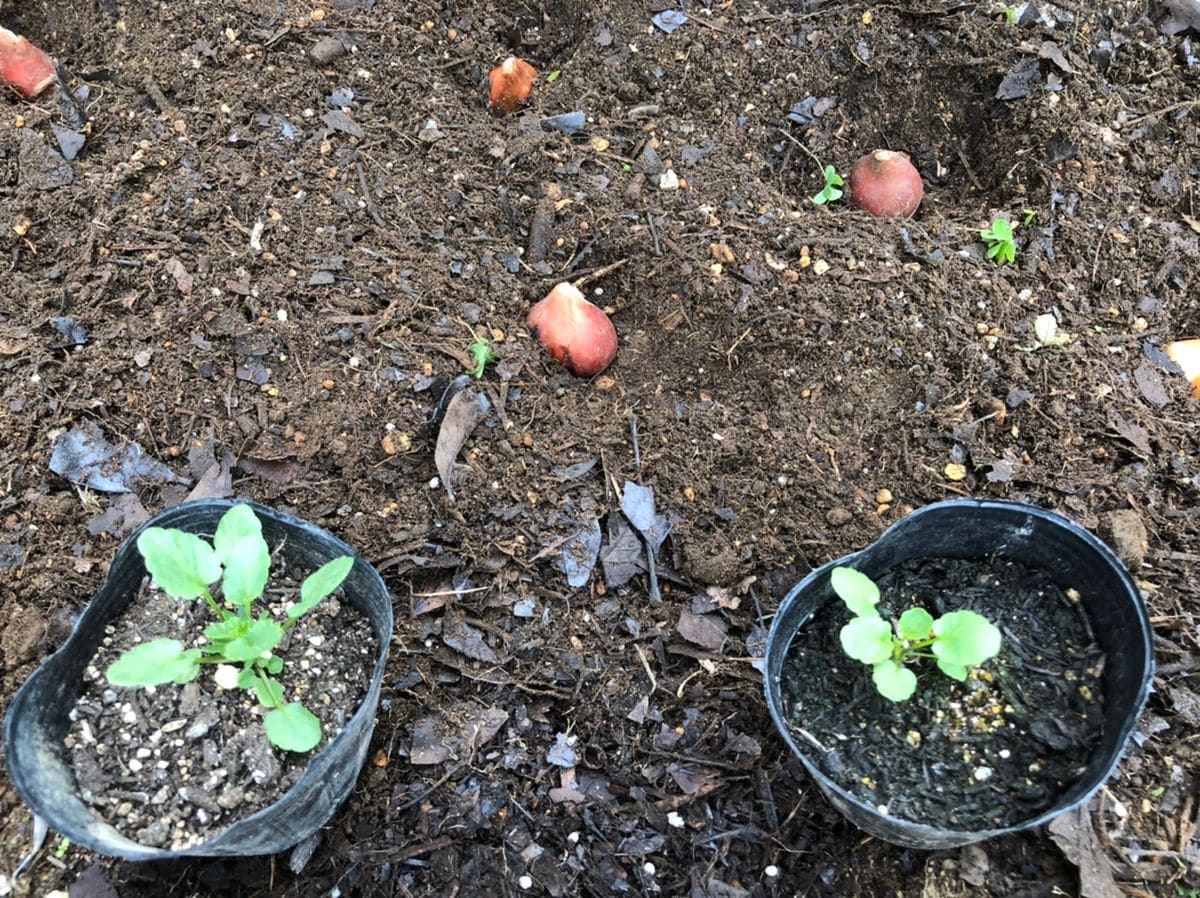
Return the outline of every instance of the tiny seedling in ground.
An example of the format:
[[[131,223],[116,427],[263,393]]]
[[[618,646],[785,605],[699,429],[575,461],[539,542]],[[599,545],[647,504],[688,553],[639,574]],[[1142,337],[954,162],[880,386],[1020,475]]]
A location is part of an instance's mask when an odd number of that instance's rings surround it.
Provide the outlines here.
[[[265,613],[252,617],[252,604],[261,597],[269,576],[270,554],[257,517],[249,505],[236,504],[222,516],[211,544],[197,535],[182,530],[151,527],[140,533],[136,545],[155,584],[173,598],[188,602],[202,597],[216,620],[204,629],[205,644],[187,649],[178,639],[160,638],[146,641],[123,653],[105,672],[110,684],[123,687],[145,687],[169,683],[184,684],[196,678],[202,664],[218,664],[219,685],[253,690],[260,704],[268,709],[263,721],[268,739],[284,751],[307,752],[318,744],[322,735],[319,720],[299,702],[284,703],[283,687],[276,678],[284,668],[284,660],[274,653],[284,635],[299,619],[340,586],[354,564],[351,556],[339,556],[315,570],[300,584],[299,601],[289,608],[282,623]],[[220,603],[209,589],[219,582]]]
[[[998,654],[1002,635],[994,625],[978,613],[965,609],[948,612],[936,619],[925,609],[918,607],[908,608],[894,623],[882,619],[876,607],[880,599],[880,589],[869,577],[850,567],[836,567],[830,574],[831,586],[855,617],[840,630],[840,641],[846,656],[873,667],[872,679],[880,694],[894,702],[905,701],[915,693],[917,677],[906,665],[914,659],[933,658],[943,673],[958,681],[964,681],[970,670]]]
[[[843,195],[843,191],[837,188],[843,187],[844,181],[833,165],[826,165],[823,170],[824,188],[812,198],[812,202],[817,205],[824,205],[839,200]]]
[[[476,336],[474,342],[470,345],[469,350],[474,363],[472,374],[475,379],[483,378],[487,365],[498,361],[498,357],[492,349],[489,341],[483,337]]]
[[[980,230],[979,235],[987,247],[987,257],[995,259],[998,264],[1014,262],[1016,253],[1013,225],[1005,219],[997,217],[992,222],[988,228]]]

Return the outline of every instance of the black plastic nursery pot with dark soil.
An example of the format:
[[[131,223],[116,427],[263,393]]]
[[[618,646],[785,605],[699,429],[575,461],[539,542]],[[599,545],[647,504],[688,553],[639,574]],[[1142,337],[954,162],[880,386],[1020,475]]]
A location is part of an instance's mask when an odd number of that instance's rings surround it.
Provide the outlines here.
[[[112,690],[97,672],[115,636],[147,599],[146,566],[135,544],[147,527],[179,529],[210,540],[233,501],[205,500],[178,505],[153,517],[121,547],[101,588],[82,612],[69,639],[33,673],[11,702],[5,728],[7,772],[21,797],[50,828],[91,850],[135,861],[188,856],[242,856],[275,853],[308,838],[327,822],[352,789],[368,752],[393,625],[391,595],[376,570],[342,541],[312,524],[251,503],[271,556],[271,578],[263,599],[285,594],[274,586],[276,575],[302,577],[333,560],[348,555],[353,561],[339,591],[303,618],[320,620],[289,632],[299,674],[308,671],[306,703],[316,708],[324,731],[320,743],[309,754],[275,751],[250,735],[262,729],[255,700],[244,700],[242,723],[223,730],[218,712],[199,702],[202,695],[224,691],[210,685],[209,667],[185,687],[172,684],[144,690]],[[150,733],[143,749],[97,740],[97,719],[113,713]],[[184,824],[222,820],[222,824],[181,841],[156,813],[182,792]],[[90,795],[79,771],[93,771],[100,757],[121,759],[112,797]],[[342,648],[330,641],[342,628],[355,636],[344,648],[357,657],[358,682],[328,682]],[[207,782],[169,783],[176,766],[186,774],[201,764],[183,751],[207,755],[219,769]],[[162,702],[191,688],[180,700],[186,711],[166,721],[150,719],[150,701]],[[175,622],[205,611],[199,599],[167,612]],[[331,724],[328,719],[329,694],[343,697],[343,708]],[[123,831],[119,826],[141,814],[151,823],[140,831]],[[113,823],[91,810],[106,803],[115,808]],[[137,836],[157,827],[163,831],[150,841]],[[91,709],[86,689],[102,690]],[[244,689],[228,689],[228,695],[253,696]],[[318,624],[333,636],[310,635]],[[327,643],[328,653],[313,648]]]
[[[779,608],[767,641],[765,689],[770,712],[779,732],[833,805],[862,830],[894,844],[923,849],[954,847],[1037,826],[1085,802],[1112,773],[1148,696],[1153,672],[1150,625],[1143,601],[1127,570],[1103,542],[1071,520],[1031,505],[1005,501],[950,500],[921,508],[890,527],[870,547],[815,569],[787,594]],[[876,691],[869,667],[845,656],[838,633],[852,616],[829,584],[832,569],[851,566],[876,581],[881,589],[880,617],[893,621],[905,608],[921,606],[934,615],[960,609],[974,610],[996,625],[1004,638],[1000,652],[961,683],[941,674],[929,659],[912,664],[919,685],[912,698],[894,703]]]

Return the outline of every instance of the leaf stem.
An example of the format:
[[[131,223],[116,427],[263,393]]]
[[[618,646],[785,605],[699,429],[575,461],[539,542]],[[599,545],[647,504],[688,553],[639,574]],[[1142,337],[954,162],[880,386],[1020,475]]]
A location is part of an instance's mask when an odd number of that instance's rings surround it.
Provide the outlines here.
[[[210,609],[221,621],[228,620],[228,616],[215,600],[209,590],[205,588],[202,593],[203,598]]]

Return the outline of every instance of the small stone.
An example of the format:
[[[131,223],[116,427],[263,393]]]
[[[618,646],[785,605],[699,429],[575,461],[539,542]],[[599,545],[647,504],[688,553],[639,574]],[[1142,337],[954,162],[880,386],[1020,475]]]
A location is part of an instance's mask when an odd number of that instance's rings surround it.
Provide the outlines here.
[[[659,176],[659,186],[661,190],[666,191],[678,190],[680,186],[680,181],[678,176],[673,169],[668,169]]]
[[[309,58],[317,65],[327,65],[346,53],[346,48],[342,41],[332,36],[327,36],[322,38],[309,49]]]
[[[188,715],[194,714],[198,710],[201,693],[199,683],[193,680],[183,686],[180,692],[179,710],[181,714]]]
[[[1117,556],[1131,569],[1138,569],[1143,565],[1149,546],[1147,529],[1139,513],[1132,509],[1123,509],[1110,512],[1104,519],[1104,530]]]
[[[218,721],[218,713],[215,707],[210,705],[203,709],[186,729],[183,734],[186,739],[194,741],[205,736]]]
[[[894,501],[894,497],[891,491],[886,488],[882,488],[875,494],[875,500],[878,505],[890,504]]]
[[[825,274],[829,271],[830,267],[829,263],[822,259],[819,259],[812,263],[812,269],[816,275],[820,276]]]
[[[118,805],[115,812],[117,816],[123,818],[128,817],[131,812],[133,807],[131,802],[125,801]]]
[[[169,823],[165,820],[160,819],[155,821],[137,833],[137,840],[143,844],[155,846],[161,846],[167,841],[170,831]]]
[[[136,758],[128,759],[127,765],[129,770],[135,773],[140,772],[143,768],[142,762]]]
[[[245,800],[245,792],[243,788],[237,785],[229,785],[223,789],[217,797],[216,802],[219,807],[226,810],[231,810],[240,806]]]
[[[846,525],[852,520],[853,516],[851,512],[844,508],[836,507],[831,509],[827,512],[825,517],[828,524],[832,527],[840,527]]]
[[[945,467],[943,472],[946,479],[955,482],[962,481],[966,476],[966,469],[964,465],[957,463],[948,463]]]

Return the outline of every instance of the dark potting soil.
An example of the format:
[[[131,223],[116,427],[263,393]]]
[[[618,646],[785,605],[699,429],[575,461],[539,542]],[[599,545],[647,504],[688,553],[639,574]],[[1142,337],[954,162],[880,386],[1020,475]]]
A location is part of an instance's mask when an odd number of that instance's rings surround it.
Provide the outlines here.
[[[782,672],[782,689],[797,744],[811,746],[825,773],[852,794],[896,817],[943,828],[969,831],[1013,825],[1046,810],[1081,773],[1100,738],[1103,719],[1102,675],[1104,659],[1078,595],[1055,585],[1047,574],[1003,558],[981,561],[933,558],[905,562],[879,578],[881,616],[893,620],[909,607],[921,606],[935,616],[964,607],[979,612],[1001,628],[1003,641],[1000,653],[960,683],[941,674],[931,660],[918,660],[913,667],[918,676],[918,692],[906,702],[894,703],[876,693],[869,666],[848,659],[842,652],[838,633],[851,614],[834,596],[795,637]]]
[[[212,679],[215,666],[203,665],[199,677],[184,686],[170,684],[138,690],[110,687],[102,672],[124,651],[140,641],[167,636],[193,646],[213,617],[203,601],[180,602],[145,583],[127,611],[107,628],[107,636],[84,675],[85,686],[71,713],[72,727],[65,738],[82,797],[96,814],[141,844],[178,850],[208,840],[232,823],[273,803],[300,778],[312,755],[281,751],[269,742],[261,725],[264,712],[251,691],[218,689]],[[277,652],[287,662],[279,677],[287,701],[300,700],[321,721],[323,736],[316,753],[338,734],[358,708],[368,687],[378,642],[366,618],[335,594],[321,603],[286,634]],[[275,619],[283,621],[285,604],[298,598],[299,584],[279,575],[263,595]]]

